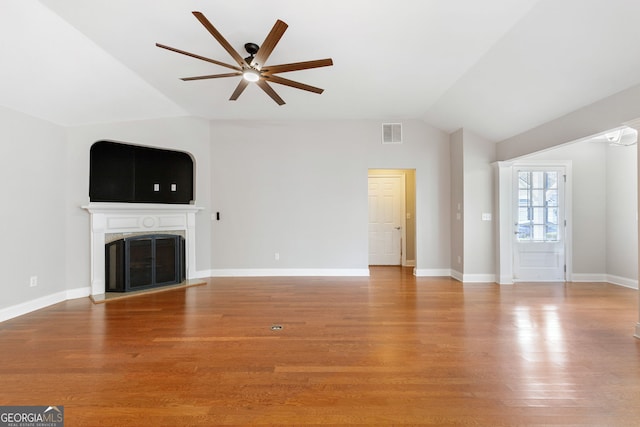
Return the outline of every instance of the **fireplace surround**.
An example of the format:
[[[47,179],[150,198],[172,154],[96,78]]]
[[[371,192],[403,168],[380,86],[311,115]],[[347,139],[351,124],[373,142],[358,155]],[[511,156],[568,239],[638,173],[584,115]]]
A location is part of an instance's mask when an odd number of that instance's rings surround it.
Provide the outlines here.
[[[105,262],[105,247],[109,236],[116,233],[126,236],[143,233],[154,234],[184,234],[185,279],[195,278],[196,271],[195,258],[196,213],[204,208],[190,205],[129,203],[92,203],[81,207],[90,213],[91,243],[91,296],[103,295],[106,291]]]

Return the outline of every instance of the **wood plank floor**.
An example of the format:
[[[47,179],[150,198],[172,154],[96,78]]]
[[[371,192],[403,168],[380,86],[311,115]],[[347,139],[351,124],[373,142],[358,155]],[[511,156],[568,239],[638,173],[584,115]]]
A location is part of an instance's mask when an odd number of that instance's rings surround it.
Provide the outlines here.
[[[500,287],[494,284],[463,284],[447,278],[414,278],[406,268],[373,268],[371,278],[210,278],[207,285],[142,296],[95,305],[87,298],[65,302],[0,324],[0,405],[64,405],[66,426],[200,426],[229,425],[335,425],[620,426],[640,426],[640,341],[632,336],[638,316],[638,291],[606,284],[520,284]],[[282,331],[270,330],[273,324],[283,325]]]

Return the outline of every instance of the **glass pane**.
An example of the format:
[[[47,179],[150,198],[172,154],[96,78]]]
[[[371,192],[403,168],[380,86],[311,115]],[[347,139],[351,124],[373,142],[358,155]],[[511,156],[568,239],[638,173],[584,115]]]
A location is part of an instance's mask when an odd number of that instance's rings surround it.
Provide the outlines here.
[[[518,222],[519,224],[523,223],[528,222],[529,218],[529,209],[525,207],[521,207],[519,208],[518,209]]]
[[[558,225],[558,210],[557,206],[552,208],[548,208],[547,211],[547,223],[549,224]]]
[[[176,238],[170,237],[172,238],[160,238],[156,239],[156,283],[176,282],[177,273],[176,268]]]
[[[532,198],[531,202],[532,206],[544,206],[544,190],[532,190],[531,193],[531,198]]]
[[[559,179],[563,179],[559,171],[518,171],[518,181],[517,228],[516,235],[518,241],[552,242],[559,241],[560,228],[559,230]]]
[[[152,284],[152,243],[151,239],[141,239],[137,240],[133,240],[129,242],[129,275],[130,273],[129,287],[134,288],[140,286],[144,286]]]
[[[532,175],[532,187],[535,188],[540,189],[544,188],[544,178],[545,172],[540,171],[536,171],[531,173]]]
[[[538,208],[534,208],[532,209],[533,213],[533,223],[536,224],[544,224],[544,214],[545,208],[539,207]]]
[[[533,240],[539,241],[543,241],[544,239],[544,230],[545,226],[543,225],[534,225],[533,228]]]
[[[519,195],[518,206],[528,206],[529,204],[529,191],[527,190],[519,190]]]
[[[531,238],[531,227],[529,224],[525,223],[526,224],[519,224],[518,227],[518,232],[517,236],[518,240],[522,241],[523,240],[530,240]]]

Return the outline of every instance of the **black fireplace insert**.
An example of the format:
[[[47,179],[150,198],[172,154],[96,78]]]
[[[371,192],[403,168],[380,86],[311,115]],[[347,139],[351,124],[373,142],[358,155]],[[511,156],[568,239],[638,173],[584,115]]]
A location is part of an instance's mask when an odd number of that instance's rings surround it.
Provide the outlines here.
[[[106,292],[126,292],[182,283],[185,279],[185,238],[179,235],[161,234],[151,234],[124,238],[106,244],[105,251],[105,268]]]

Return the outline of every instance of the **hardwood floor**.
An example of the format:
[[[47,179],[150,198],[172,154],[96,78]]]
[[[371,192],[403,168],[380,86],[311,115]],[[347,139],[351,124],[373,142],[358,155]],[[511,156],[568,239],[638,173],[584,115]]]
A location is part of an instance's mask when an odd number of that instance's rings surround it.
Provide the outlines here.
[[[66,426],[169,426],[355,424],[365,425],[590,426],[636,426],[640,424],[640,341],[632,336],[638,317],[638,291],[607,284],[520,284],[502,287],[494,284],[463,284],[447,278],[414,278],[406,268],[373,268],[371,278],[210,278],[207,285],[152,294],[95,305],[87,298],[65,302],[0,324],[0,405],[64,405]],[[276,323],[284,328],[276,332],[270,329]]]

